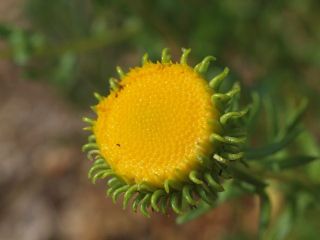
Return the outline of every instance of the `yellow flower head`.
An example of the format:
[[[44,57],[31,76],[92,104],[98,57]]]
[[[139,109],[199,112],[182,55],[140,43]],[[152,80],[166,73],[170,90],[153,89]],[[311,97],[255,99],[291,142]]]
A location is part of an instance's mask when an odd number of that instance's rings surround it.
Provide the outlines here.
[[[222,81],[228,73],[228,68],[209,82],[202,77],[214,57],[209,56],[193,68],[187,64],[187,58],[190,51],[183,49],[183,54],[179,63],[171,62],[167,49],[163,49],[161,62],[152,63],[144,55],[142,67],[133,68],[125,75],[120,67],[116,68],[121,80],[110,79],[111,92],[106,98],[96,94],[99,102],[94,108],[97,115],[97,120],[83,119],[93,126],[86,129],[92,130],[93,135],[89,137],[89,143],[84,146],[84,150],[89,150],[88,155],[95,160],[89,172],[89,176],[94,182],[99,178],[109,178],[109,186],[108,193],[115,201],[120,194],[124,192],[124,208],[128,203],[130,199],[134,198],[132,205],[135,210],[139,204],[143,213],[147,216],[149,207],[159,212],[161,206],[164,212],[169,204],[177,213],[181,213],[188,206],[196,205],[202,201],[212,203],[216,198],[217,192],[222,190],[223,172],[230,161],[242,159],[241,145],[246,141],[238,134],[232,137],[232,129],[240,129],[235,120],[242,118],[246,111],[229,111],[233,98],[240,90],[237,84],[228,92],[224,93],[219,92],[219,88]],[[228,136],[221,135],[228,132]]]
[[[212,150],[210,146],[210,135],[215,130],[213,124],[210,124],[210,120],[219,117],[211,102],[212,91],[202,77],[187,65],[167,63],[148,63],[141,67],[131,69],[121,82],[120,89],[113,92],[99,103],[97,107],[98,118],[94,128],[97,143],[102,155],[108,162],[113,170],[120,176],[129,183],[141,183],[145,182],[158,187],[163,187],[165,179],[184,180],[191,170],[198,168],[199,164],[197,157],[201,155],[208,155]]]

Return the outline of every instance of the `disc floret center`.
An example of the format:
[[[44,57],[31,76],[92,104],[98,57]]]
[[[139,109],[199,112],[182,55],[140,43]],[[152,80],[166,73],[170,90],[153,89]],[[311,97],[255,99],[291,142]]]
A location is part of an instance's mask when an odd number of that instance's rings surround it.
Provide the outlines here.
[[[148,63],[143,66],[132,69],[124,76],[119,85],[119,89],[113,92],[99,103],[97,107],[98,118],[94,128],[97,143],[102,155],[116,173],[129,183],[147,183],[154,186],[162,186],[167,179],[182,181],[186,179],[190,171],[199,167],[198,156],[209,155],[212,150],[209,139],[211,134],[215,130],[209,121],[216,118],[217,114],[211,102],[212,90],[208,87],[208,83],[192,68],[185,64],[171,63]]]

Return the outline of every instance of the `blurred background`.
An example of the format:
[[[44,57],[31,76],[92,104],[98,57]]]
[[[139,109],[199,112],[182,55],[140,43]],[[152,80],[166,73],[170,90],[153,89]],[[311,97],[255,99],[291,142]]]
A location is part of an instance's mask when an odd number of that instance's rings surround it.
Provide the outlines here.
[[[111,239],[257,239],[259,207],[257,199],[250,195],[223,204],[203,217],[184,225],[176,225],[173,216],[157,216],[147,219],[138,214],[122,210],[120,204],[112,205],[110,198],[105,198],[103,182],[93,185],[87,180],[87,172],[90,165],[81,151],[81,146],[86,140],[81,117],[91,115],[87,107],[96,103],[92,95],[95,90],[101,94],[108,94],[108,78],[116,75],[115,66],[120,65],[126,70],[140,63],[141,56],[147,51],[153,60],[158,60],[162,48],[169,47],[175,60],[180,56],[181,47],[192,48],[191,64],[195,64],[207,55],[214,55],[218,59],[210,73],[212,75],[227,65],[231,70],[230,79],[241,80],[245,99],[253,89],[269,100],[269,107],[286,105],[295,106],[296,101],[305,97],[309,98],[309,107],[303,122],[308,130],[298,140],[298,145],[306,152],[319,156],[320,129],[319,125],[320,109],[320,2],[316,0],[289,0],[271,1],[259,0],[225,1],[193,0],[132,1],[118,0],[0,0],[0,233],[0,240],[52,240],[65,239],[90,240]],[[314,202],[310,194],[283,186],[276,191],[272,191],[271,200],[275,204],[269,239],[320,239],[320,217],[319,202]],[[295,170],[294,174],[303,174],[304,178],[313,183],[320,183],[320,165],[316,161],[306,168]],[[261,128],[256,138],[258,143],[265,134]]]

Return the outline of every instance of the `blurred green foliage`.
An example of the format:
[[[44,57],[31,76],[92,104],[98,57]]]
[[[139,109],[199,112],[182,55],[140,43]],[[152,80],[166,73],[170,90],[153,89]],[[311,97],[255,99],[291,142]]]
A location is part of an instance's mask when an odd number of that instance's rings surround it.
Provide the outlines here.
[[[296,142],[285,152],[276,153],[262,162],[272,173],[314,160],[313,156],[320,156],[318,140],[320,135],[318,124],[320,115],[320,102],[318,98],[320,90],[320,0],[283,0],[277,1],[255,0],[225,0],[221,1],[195,0],[128,1],[122,0],[58,0],[52,1],[26,0],[25,11],[30,28],[22,28],[4,23],[0,25],[0,37],[8,41],[9,49],[0,53],[0,57],[12,59],[24,69],[23,74],[30,79],[46,81],[58,87],[63,94],[79,105],[90,105],[92,91],[108,92],[107,78],[115,75],[115,65],[121,65],[127,68],[138,64],[143,53],[147,51],[152,58],[158,55],[163,47],[169,47],[174,56],[179,56],[181,47],[192,47],[194,62],[207,55],[217,56],[218,60],[212,73],[221,70],[222,66],[229,66],[232,71],[232,78],[241,80],[245,93],[249,99],[251,90],[257,91],[262,97],[260,103],[265,109],[256,127],[252,126],[252,144],[259,146],[261,142],[268,143],[269,151],[281,144],[287,144],[288,136],[278,129],[284,129],[288,132],[295,130],[295,119],[300,119],[299,110],[296,100],[303,97],[309,98],[309,109],[306,120],[309,131],[301,134]],[[318,239],[320,226],[319,191],[315,189],[320,183],[320,166],[316,161],[307,168],[300,168],[288,173],[285,169],[284,182],[290,181],[290,185],[282,184],[280,188],[287,203],[284,207],[279,217],[268,231],[268,239]],[[304,156],[294,159],[288,158],[288,151]],[[268,129],[261,129],[262,123],[267,123]],[[303,181],[294,182],[295,176]],[[304,222],[303,218],[308,218],[308,223]],[[292,112],[284,109],[294,109]]]
[[[279,89],[287,91],[290,87],[301,93],[316,96],[314,89],[317,85],[320,65],[320,27],[319,0],[303,0],[261,1],[251,0],[235,1],[231,0],[219,1],[174,1],[166,0],[160,1],[90,0],[59,0],[55,1],[27,0],[26,11],[31,26],[27,29],[14,28],[2,26],[1,36],[9,39],[12,47],[10,54],[18,64],[25,66],[27,76],[52,82],[79,104],[86,104],[89,98],[87,94],[95,90],[107,89],[106,79],[114,74],[114,68],[117,64],[128,66],[139,61],[137,57],[147,50],[153,57],[164,47],[169,47],[177,55],[181,47],[192,47],[194,59],[210,54],[218,56],[219,64],[231,66],[234,75],[245,82],[248,86],[263,89]]]

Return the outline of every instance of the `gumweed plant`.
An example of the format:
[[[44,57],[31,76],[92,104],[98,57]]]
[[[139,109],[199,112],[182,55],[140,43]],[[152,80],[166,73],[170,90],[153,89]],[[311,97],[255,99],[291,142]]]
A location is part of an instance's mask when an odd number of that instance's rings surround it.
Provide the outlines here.
[[[261,176],[259,170],[266,168],[272,163],[274,168],[290,165],[289,161],[270,161],[269,156],[284,149],[290,141],[296,137],[301,130],[299,122],[306,105],[304,100],[290,120],[276,143],[257,149],[251,148],[247,138],[248,132],[261,107],[261,101],[257,94],[252,94],[251,102],[243,107],[240,101],[240,85],[237,81],[227,89],[223,85],[229,72],[228,68],[207,81],[206,76],[209,65],[216,59],[212,56],[206,57],[193,67],[188,64],[189,49],[183,49],[179,62],[172,61],[167,49],[163,49],[160,61],[152,62],[146,53],[142,59],[142,65],[130,69],[126,74],[121,68],[117,67],[119,79],[110,78],[110,92],[108,96],[94,95],[99,103],[91,108],[98,116],[94,119],[83,117],[84,122],[90,125],[84,128],[92,133],[83,147],[92,163],[88,176],[94,184],[98,179],[105,179],[107,183],[106,194],[116,201],[121,197],[124,209],[129,206],[135,211],[139,210],[147,217],[152,211],[166,213],[172,209],[179,217],[178,222],[186,222],[206,212],[235,193],[228,191],[236,186],[243,191],[257,194],[261,197],[262,225],[266,223],[269,215],[270,205],[265,189],[267,184]],[[252,160],[268,159],[257,165]],[[309,162],[316,158],[309,158],[301,163]]]

